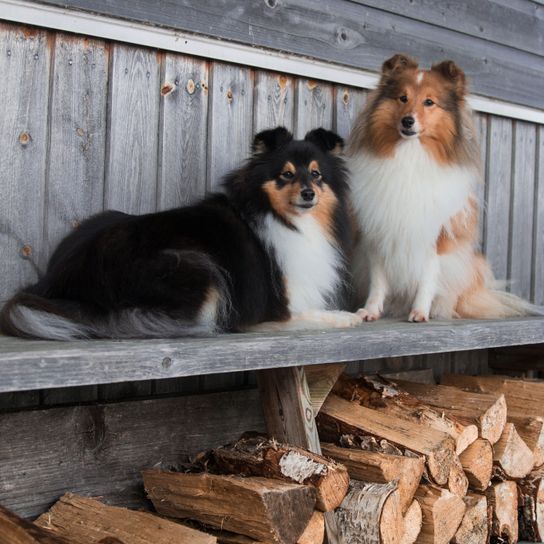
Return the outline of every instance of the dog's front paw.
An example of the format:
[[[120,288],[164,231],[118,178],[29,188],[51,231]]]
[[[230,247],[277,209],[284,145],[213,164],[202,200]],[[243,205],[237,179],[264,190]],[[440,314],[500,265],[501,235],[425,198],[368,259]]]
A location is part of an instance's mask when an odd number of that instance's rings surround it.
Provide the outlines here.
[[[376,321],[380,318],[381,314],[378,308],[370,307],[366,307],[360,309],[356,312],[360,317],[363,321],[368,322]]]
[[[342,311],[334,311],[334,318],[336,326],[340,328],[349,328],[358,326],[362,324],[362,317],[358,313],[354,313]]]
[[[429,314],[422,311],[418,309],[413,309],[410,313],[408,317],[408,321],[411,322],[428,322],[429,320]]]

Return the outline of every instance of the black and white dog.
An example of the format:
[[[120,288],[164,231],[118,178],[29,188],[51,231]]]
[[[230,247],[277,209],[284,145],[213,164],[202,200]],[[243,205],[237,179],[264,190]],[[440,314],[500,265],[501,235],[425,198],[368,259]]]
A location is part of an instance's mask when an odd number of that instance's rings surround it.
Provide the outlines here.
[[[339,136],[323,129],[314,130],[298,141],[283,127],[262,132],[255,137],[252,156],[241,168],[228,175],[225,181],[225,194],[215,194],[192,206],[139,216],[110,211],[92,217],[62,241],[52,256],[46,274],[37,283],[22,290],[7,303],[0,314],[0,327],[4,334],[47,339],[168,337],[253,329],[257,326],[289,329],[356,326],[362,320],[357,315],[339,310],[346,287],[346,259],[351,243],[345,165],[337,153],[344,143]]]

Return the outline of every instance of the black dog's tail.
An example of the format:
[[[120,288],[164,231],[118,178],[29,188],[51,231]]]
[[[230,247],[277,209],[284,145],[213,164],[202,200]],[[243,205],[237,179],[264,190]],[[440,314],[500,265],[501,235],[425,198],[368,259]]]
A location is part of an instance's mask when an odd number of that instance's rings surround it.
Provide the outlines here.
[[[81,309],[70,303],[48,299],[34,294],[20,292],[7,302],[0,313],[0,331],[6,335],[30,338],[38,338],[56,340],[69,340],[79,338],[87,338],[92,336],[92,332],[88,324],[86,324]]]

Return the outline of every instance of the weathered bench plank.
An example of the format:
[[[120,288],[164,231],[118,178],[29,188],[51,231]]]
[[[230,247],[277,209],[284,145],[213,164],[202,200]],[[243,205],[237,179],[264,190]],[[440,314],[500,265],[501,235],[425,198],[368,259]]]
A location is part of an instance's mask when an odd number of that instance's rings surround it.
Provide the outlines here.
[[[242,371],[412,355],[450,352],[506,346],[544,343],[544,318],[524,318],[499,320],[435,322],[417,326],[406,322],[383,321],[353,329],[291,333],[245,334],[222,335],[209,338],[198,338],[128,341],[97,340],[62,343],[24,340],[4,337],[0,339],[0,392],[166,378]]]

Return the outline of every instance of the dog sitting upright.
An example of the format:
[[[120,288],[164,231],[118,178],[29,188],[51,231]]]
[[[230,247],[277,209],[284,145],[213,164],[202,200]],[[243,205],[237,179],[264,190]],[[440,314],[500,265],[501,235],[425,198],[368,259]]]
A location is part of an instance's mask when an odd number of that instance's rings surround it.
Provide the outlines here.
[[[476,249],[479,206],[475,189],[480,180],[479,149],[466,100],[466,83],[463,71],[450,60],[436,64],[429,70],[421,70],[414,60],[403,55],[395,55],[384,63],[378,88],[370,95],[365,109],[355,122],[348,150],[353,205],[361,232],[361,240],[354,254],[355,262],[354,280],[358,287],[361,316],[368,321],[376,320],[383,314],[408,317],[409,321],[426,321],[431,317],[497,318],[539,312],[536,308],[519,298],[498,289],[487,261]]]
[[[277,128],[259,133],[254,140],[252,157],[238,170],[228,175],[225,181],[226,194],[213,195],[192,206],[140,216],[111,211],[92,217],[62,241],[52,256],[46,274],[36,284],[22,290],[5,305],[0,316],[0,329],[8,335],[61,340],[88,338],[172,337],[224,331],[241,331],[273,321],[277,328],[347,327],[361,323],[361,318],[355,314],[339,311],[346,278],[346,256],[351,243],[346,201],[347,188],[345,165],[334,151],[344,144],[337,134],[321,129],[309,132],[303,141],[295,141],[285,128]]]

